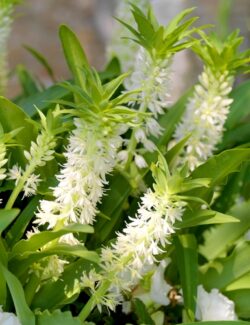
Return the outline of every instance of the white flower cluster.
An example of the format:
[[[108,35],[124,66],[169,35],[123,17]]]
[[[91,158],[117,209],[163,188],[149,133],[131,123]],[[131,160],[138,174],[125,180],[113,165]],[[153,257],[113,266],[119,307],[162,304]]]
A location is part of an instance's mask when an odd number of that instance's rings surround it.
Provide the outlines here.
[[[141,90],[138,95],[138,101],[145,105],[152,113],[155,118],[160,114],[164,114],[164,109],[169,106],[169,102],[170,74],[170,69],[171,59],[167,58],[153,58],[148,51],[144,47],[140,47],[135,59],[133,72],[130,77],[125,80],[125,85],[128,90],[142,89]]]
[[[193,96],[189,102],[181,122],[177,127],[174,138],[177,141],[190,134],[185,150],[182,155],[182,163],[188,162],[190,170],[192,170],[208,159],[212,154],[222,137],[224,126],[229,110],[230,104],[234,101],[228,97],[228,96],[232,89],[233,79],[226,70],[224,73],[214,72],[210,68],[205,68],[199,78],[199,82],[195,87]]]
[[[134,58],[137,52],[139,47],[136,43],[131,40],[123,37],[131,37],[131,34],[129,32],[121,23],[117,22],[113,33],[110,45],[107,49],[109,57],[116,56],[118,57],[121,64],[122,71],[125,72],[134,68]],[[134,3],[140,8],[145,8],[150,2],[150,0],[139,0],[135,1],[123,0],[119,1],[117,6],[115,16],[130,25],[135,27],[135,23],[130,9],[130,3]]]
[[[57,177],[59,184],[53,189],[54,201],[42,200],[40,203],[40,209],[36,216],[37,218],[36,223],[40,224],[44,224],[48,223],[48,228],[53,228],[60,220],[64,223],[78,222],[84,224],[92,224],[97,211],[96,206],[103,194],[103,188],[106,183],[106,175],[111,172],[115,164],[116,153],[122,142],[121,133],[125,131],[118,125],[101,125],[98,123],[90,123],[77,117],[74,122],[75,128],[69,139],[69,143],[65,154],[66,162]]]
[[[135,129],[134,137],[136,142],[141,145],[148,152],[152,152],[156,150],[156,146],[152,141],[147,138],[150,136],[159,137],[162,131],[162,129],[157,120],[158,115],[164,113],[164,109],[169,106],[169,90],[170,86],[169,85],[170,67],[171,59],[168,58],[162,59],[163,58],[153,59],[147,50],[141,47],[136,57],[133,74],[124,82],[128,90],[142,89],[141,90],[138,95],[137,101],[141,104],[140,111],[144,111],[149,110],[153,115],[145,117],[140,127]],[[143,168],[147,166],[147,164],[142,155],[139,155],[137,151],[133,149],[134,161],[139,168]],[[129,151],[129,148],[128,149],[124,149],[118,158],[121,162],[126,163],[127,157],[125,153]],[[126,145],[129,147],[129,143]]]
[[[102,249],[101,257],[105,278],[110,280],[110,284],[109,293],[102,302],[104,305],[108,301],[110,305],[114,307],[122,301],[122,292],[131,291],[134,286],[138,283],[147,270],[151,268],[156,259],[156,255],[162,253],[169,242],[170,237],[175,231],[174,226],[175,220],[181,220],[186,203],[173,197],[167,193],[154,192],[149,189],[143,196],[137,215],[128,223],[122,233],[118,233],[117,241],[111,247]],[[83,279],[83,285],[86,285],[88,276],[84,274]]]
[[[8,2],[1,4],[0,9],[0,94],[4,93],[6,87],[7,81],[7,44],[8,38],[10,34],[12,22],[13,20],[11,16],[13,11],[13,6],[10,1]]]
[[[56,143],[54,136],[44,128],[37,137],[36,142],[31,141],[31,146],[29,152],[25,150],[24,153],[25,157],[28,161],[28,162],[24,170],[16,164],[9,170],[8,175],[8,179],[15,180],[15,185],[17,185],[20,181],[24,180],[23,188],[24,196],[30,196],[36,194],[37,187],[41,180],[38,175],[34,174],[33,172],[37,167],[45,165],[47,161],[52,160],[54,156],[54,150]]]
[[[219,321],[236,320],[237,316],[234,309],[235,309],[234,302],[228,299],[227,297],[220,293],[218,289],[212,289],[210,293],[206,292],[201,284],[198,288],[197,296],[196,315],[196,319],[203,321]]]
[[[3,325],[21,325],[20,321],[19,320],[15,314],[6,312],[3,311],[1,305],[0,307],[0,324]]]
[[[5,158],[6,154],[6,145],[2,142],[0,142],[0,181],[4,179],[5,179],[6,175],[6,170],[7,169],[3,168],[6,163],[7,163],[8,159]]]

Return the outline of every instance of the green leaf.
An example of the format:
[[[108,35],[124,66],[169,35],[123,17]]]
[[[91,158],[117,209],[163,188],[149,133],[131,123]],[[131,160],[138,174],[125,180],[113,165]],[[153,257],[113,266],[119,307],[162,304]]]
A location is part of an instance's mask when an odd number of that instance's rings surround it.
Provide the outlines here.
[[[68,233],[73,233],[77,232],[82,233],[93,233],[93,227],[89,226],[90,225],[74,224],[70,224],[59,230],[49,231],[44,231],[33,235],[33,236],[26,240],[22,240],[17,243],[13,248],[10,258],[11,258],[19,254],[21,254],[19,255],[25,254],[26,251],[35,251],[43,246],[49,242],[64,235]]]
[[[132,300],[133,304],[133,308],[136,315],[138,319],[138,324],[144,324],[151,325],[155,325],[155,324],[151,318],[148,312],[146,307],[142,301],[140,299],[136,298]]]
[[[196,240],[194,235],[190,234],[186,234],[184,235],[180,235],[176,237],[174,242],[176,250],[178,270],[180,275],[181,282],[183,293],[185,310],[190,321],[194,321],[195,312],[196,304],[196,300],[198,280],[198,260],[197,245]]]
[[[242,123],[250,113],[250,80],[249,80],[245,82],[244,82],[234,89],[230,95],[230,97],[234,99],[233,103],[231,104],[230,111],[225,124],[226,129],[230,130],[234,128],[238,125]]]
[[[99,73],[101,80],[111,80],[115,78],[121,74],[121,69],[119,61],[116,57],[113,57],[107,65],[104,70]]]
[[[106,196],[103,197],[102,203],[99,209],[101,213],[108,216],[111,220],[107,220],[103,218],[99,218],[94,226],[95,232],[91,239],[91,247],[95,248],[96,247],[106,241],[110,236],[114,234],[116,230],[116,226],[121,220],[121,215],[125,205],[128,197],[131,192],[131,186],[123,176],[119,174],[115,174],[110,180],[109,185],[109,190]]]
[[[0,234],[13,222],[19,213],[20,211],[19,209],[15,209],[5,210],[0,209]]]
[[[3,273],[10,291],[15,307],[17,316],[22,324],[29,325],[35,325],[35,319],[34,315],[30,309],[29,308],[25,300],[25,297],[23,289],[21,284],[17,278],[11,273],[0,263],[0,267]]]
[[[15,274],[19,276],[23,275],[23,273],[27,272],[28,267],[32,264],[36,262],[45,257],[53,255],[59,255],[64,256],[62,255],[77,257],[90,261],[97,264],[99,263],[99,257],[97,253],[92,251],[87,250],[83,245],[77,245],[73,246],[65,244],[55,244],[50,248],[46,249],[46,248],[41,251],[37,252],[26,252],[12,259],[9,263],[9,267]]]
[[[28,116],[24,113],[22,109],[4,97],[0,96],[0,111],[1,123],[5,132],[9,132],[19,128],[22,128],[16,135],[15,137],[17,144],[23,147],[16,147],[12,149],[13,151],[12,158],[14,162],[19,164],[22,166],[27,162],[23,154],[24,149],[28,150],[30,146],[31,141],[35,138],[36,135],[33,126],[28,121]]]
[[[83,72],[83,68],[89,66],[86,56],[82,47],[78,39],[71,29],[64,25],[62,25],[59,30],[59,34],[61,41],[64,53],[68,66],[72,73],[76,83],[79,86],[83,89],[85,89],[86,80]]]
[[[107,83],[103,86],[104,92],[104,94],[105,98],[110,99],[115,92],[129,74],[127,73],[121,75]]]
[[[25,232],[27,227],[34,216],[34,212],[36,211],[39,201],[42,198],[38,195],[34,197],[33,197],[26,207],[25,207],[21,213],[18,218],[7,233],[6,236],[6,240],[8,244],[10,247],[20,240]]]
[[[204,238],[204,243],[199,246],[199,251],[206,259],[210,261],[222,255],[234,244],[236,240],[246,232],[250,227],[250,220],[249,216],[250,206],[250,201],[237,204],[229,210],[228,214],[233,216],[240,220],[240,223],[223,224],[209,229],[203,234]]]
[[[241,277],[250,272],[249,256],[250,256],[250,244],[244,244],[237,248],[233,252],[229,257],[225,258],[216,259],[215,261],[203,266],[200,271],[200,279],[201,283],[205,286],[205,288],[210,290],[213,288],[217,288],[223,291],[227,287],[232,283]]]
[[[176,159],[178,159],[178,156],[180,152],[184,149],[186,143],[190,136],[191,135],[188,135],[182,139],[175,145],[169,150],[165,156],[167,163],[168,161],[169,169],[171,170],[175,165]]]
[[[32,302],[32,308],[36,309],[38,308],[43,310],[46,309],[51,309],[58,308],[74,301],[78,296],[80,292],[80,289],[78,285],[76,285],[82,276],[84,271],[88,272],[88,271],[93,268],[93,264],[85,260],[79,259],[75,262],[73,262],[68,265],[66,265],[63,273],[57,281],[50,281],[44,284],[41,288],[36,294]]]
[[[193,7],[184,10],[177,15],[171,20],[166,29],[166,33],[168,34],[172,33],[183,19],[192,12],[194,11],[195,7]]]
[[[175,130],[177,123],[179,123],[183,114],[185,110],[187,101],[192,92],[192,90],[190,90],[181,97],[165,114],[161,115],[159,119],[159,123],[163,129],[163,133],[162,134],[157,142],[157,144],[161,149],[161,147],[165,149],[166,144],[169,142]]]
[[[235,172],[238,172],[241,165],[245,161],[249,160],[250,156],[250,149],[234,148],[236,149],[232,149],[226,150],[221,153],[210,158],[204,163],[198,167],[191,173],[190,178],[200,178],[205,177],[210,179],[210,188],[203,188],[189,192],[189,195],[196,196],[208,202],[210,202],[213,196],[215,186],[225,184],[227,180],[228,175]]]
[[[60,324],[67,325],[80,325],[82,324],[80,320],[75,317],[73,317],[71,313],[69,311],[63,312],[59,310],[53,311],[53,313],[48,312],[47,310],[42,313],[42,314],[37,316],[36,319],[37,320],[36,325],[56,325]]]
[[[182,323],[177,325],[247,325],[247,324],[249,325],[249,322],[245,322],[240,320],[232,321],[220,321],[222,320],[218,321],[203,322],[187,323]]]
[[[226,294],[231,301],[232,299],[235,303],[235,310],[238,316],[239,317],[243,318],[248,319],[250,318],[250,306],[249,302],[250,296],[250,289],[240,289],[242,290],[238,290],[227,292]],[[244,324],[249,324],[249,322],[244,322]]]
[[[225,289],[225,291],[230,291],[242,289],[250,289],[250,272],[243,275],[243,276],[230,283]]]
[[[52,80],[55,80],[53,71],[50,65],[45,57],[40,52],[33,48],[27,45],[24,45],[24,47],[38,62],[42,64],[42,65],[45,69]]]
[[[195,227],[196,226],[201,225],[230,223],[238,223],[239,221],[240,220],[230,215],[224,214],[216,211],[210,210],[199,210],[197,211],[189,211],[185,212],[183,216],[183,220],[175,223],[176,227],[179,228]]]
[[[18,101],[18,105],[31,117],[33,117],[38,114],[37,113],[35,106],[39,108],[42,112],[44,112],[54,105],[51,101],[55,101],[59,99],[64,99],[69,97],[70,95],[70,91],[58,85],[53,85],[47,89],[42,92],[37,93],[26,98],[22,98],[22,99]]]
[[[0,305],[3,306],[5,305],[7,296],[7,290],[5,277],[3,273],[3,271],[0,267]],[[2,265],[7,266],[8,262],[8,257],[5,245],[3,240],[0,236],[0,253],[1,251],[0,258],[0,263],[2,263]]]
[[[36,82],[33,77],[27,69],[22,65],[18,65],[16,71],[17,71],[17,75],[22,88],[22,97],[27,97],[36,93],[39,92],[39,89]]]

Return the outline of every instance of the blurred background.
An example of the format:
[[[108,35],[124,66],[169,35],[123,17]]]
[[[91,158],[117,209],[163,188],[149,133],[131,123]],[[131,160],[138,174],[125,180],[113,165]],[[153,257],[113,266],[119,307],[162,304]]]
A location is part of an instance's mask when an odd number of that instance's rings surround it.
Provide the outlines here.
[[[54,71],[56,77],[58,81],[70,77],[62,52],[58,36],[58,28],[60,24],[67,24],[76,32],[82,43],[92,65],[98,69],[102,69],[106,61],[106,47],[110,40],[115,26],[114,18],[116,5],[120,0],[25,0],[15,9],[15,19],[9,43],[9,67],[12,72],[8,89],[8,96],[12,97],[18,94],[19,86],[14,71],[15,67],[19,64],[25,65],[34,75],[39,77],[45,85],[49,86],[50,81],[44,68],[24,49],[23,45],[28,45],[42,53],[48,60]],[[175,14],[187,7],[197,7],[195,14],[200,16],[199,24],[214,23],[216,31],[222,36],[236,28],[240,28],[241,34],[245,37],[244,48],[249,47],[250,33],[250,0],[151,0],[159,20],[164,23],[168,22]],[[177,98],[183,90],[187,88],[195,82],[200,68],[200,63],[189,51],[177,54],[173,66],[173,101]]]

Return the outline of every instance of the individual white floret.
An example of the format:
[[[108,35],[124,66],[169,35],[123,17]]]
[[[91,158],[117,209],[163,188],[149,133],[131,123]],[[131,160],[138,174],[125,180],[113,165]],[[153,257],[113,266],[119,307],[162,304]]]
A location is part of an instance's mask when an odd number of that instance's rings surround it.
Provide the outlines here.
[[[15,184],[16,186],[22,176],[23,172],[22,168],[16,164],[12,166],[13,167],[8,170],[8,179],[13,180],[15,180]]]

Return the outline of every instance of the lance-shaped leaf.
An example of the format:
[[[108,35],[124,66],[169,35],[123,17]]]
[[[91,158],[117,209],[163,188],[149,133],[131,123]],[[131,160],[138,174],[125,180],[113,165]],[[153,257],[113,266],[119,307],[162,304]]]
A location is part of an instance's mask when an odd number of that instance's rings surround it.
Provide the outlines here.
[[[83,89],[85,89],[86,81],[83,71],[84,66],[89,66],[86,56],[82,47],[78,39],[72,30],[68,27],[64,25],[62,25],[59,30],[59,34],[67,63],[72,73],[76,83],[78,85]]]
[[[21,284],[17,278],[10,272],[0,263],[0,267],[9,288],[15,307],[17,315],[21,323],[21,324],[30,325],[35,325],[35,317],[31,310],[29,308],[26,302],[23,289]]]
[[[190,234],[180,235],[176,237],[174,242],[176,250],[177,258],[177,263],[180,276],[183,293],[184,299],[184,304],[188,319],[191,321],[194,321],[195,310],[196,306],[196,299],[198,280],[198,262],[197,245],[196,240],[194,235]]]
[[[30,251],[28,252],[35,251],[45,245],[51,241],[64,235],[68,233],[93,233],[93,227],[89,226],[90,225],[74,224],[70,224],[59,230],[49,231],[44,231],[33,235],[33,236],[26,240],[22,240],[17,243],[13,248],[11,255],[10,253],[10,258],[12,258],[16,256],[17,255],[22,255],[26,253],[24,252]]]

